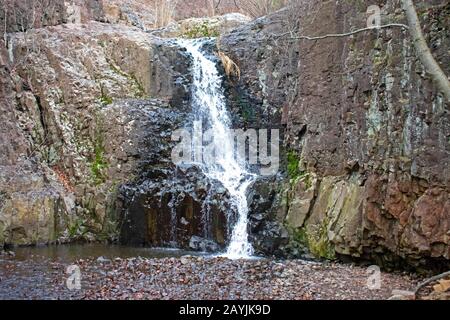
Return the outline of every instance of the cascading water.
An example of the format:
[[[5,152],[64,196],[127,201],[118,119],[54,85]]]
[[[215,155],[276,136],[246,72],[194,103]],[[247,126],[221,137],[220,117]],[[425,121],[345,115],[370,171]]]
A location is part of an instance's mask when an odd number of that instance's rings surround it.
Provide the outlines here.
[[[202,52],[201,48],[206,40],[198,39],[196,40],[177,40],[178,44],[186,49],[193,59],[193,66],[192,105],[197,121],[207,123],[211,137],[211,143],[215,153],[214,161],[204,161],[200,164],[205,174],[210,178],[221,182],[230,194],[232,203],[237,208],[238,218],[233,227],[229,244],[225,256],[232,259],[252,257],[253,249],[248,240],[247,226],[248,220],[248,206],[246,194],[249,186],[254,182],[255,176],[246,170],[245,158],[235,157],[234,146],[234,137],[231,132],[231,121],[226,106],[221,77],[215,63],[207,58]]]

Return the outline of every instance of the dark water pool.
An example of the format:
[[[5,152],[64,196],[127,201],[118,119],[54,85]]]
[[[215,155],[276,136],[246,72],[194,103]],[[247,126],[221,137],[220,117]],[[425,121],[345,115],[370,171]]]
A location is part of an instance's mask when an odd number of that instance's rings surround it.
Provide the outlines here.
[[[106,259],[139,257],[150,258],[180,257],[184,255],[205,255],[204,253],[194,252],[179,249],[161,248],[154,248],[132,247],[115,245],[95,244],[69,244],[71,245],[48,246],[26,247],[19,247],[14,249],[15,260],[21,261],[39,259],[46,259],[50,261],[56,261],[68,263],[73,262],[79,259],[97,258],[102,257]]]

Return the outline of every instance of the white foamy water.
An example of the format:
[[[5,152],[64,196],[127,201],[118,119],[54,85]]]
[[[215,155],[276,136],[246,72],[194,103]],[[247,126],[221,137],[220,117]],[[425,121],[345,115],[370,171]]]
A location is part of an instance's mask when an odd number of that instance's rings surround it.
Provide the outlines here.
[[[207,58],[201,51],[204,40],[199,39],[195,40],[178,40],[179,45],[185,48],[193,59],[192,71],[193,75],[192,98],[193,107],[197,120],[206,122],[212,135],[212,144],[216,153],[215,161],[208,161],[202,164],[204,173],[210,178],[220,181],[231,195],[231,200],[238,213],[238,218],[232,229],[230,243],[224,256],[232,259],[249,258],[253,255],[253,249],[248,240],[247,226],[248,222],[248,206],[246,194],[249,186],[254,182],[255,176],[246,170],[245,160],[236,159],[234,155],[234,137],[231,131],[231,121],[226,106],[221,77],[215,63]]]

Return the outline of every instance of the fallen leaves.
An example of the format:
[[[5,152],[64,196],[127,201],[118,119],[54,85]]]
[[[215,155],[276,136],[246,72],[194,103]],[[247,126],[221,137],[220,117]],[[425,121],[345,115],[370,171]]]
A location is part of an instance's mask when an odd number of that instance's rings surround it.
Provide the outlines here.
[[[382,274],[384,286],[379,290],[369,290],[366,286],[366,268],[336,263],[323,263],[299,260],[276,261],[268,259],[242,260],[229,260],[224,258],[184,256],[180,258],[130,258],[126,259],[116,258],[110,260],[105,258],[89,259],[80,259],[75,262],[82,271],[82,291],[69,291],[65,285],[67,264],[41,261],[30,262],[31,266],[21,270],[24,282],[18,282],[16,287],[0,282],[0,299],[5,296],[18,298],[28,296],[50,299],[84,299],[88,300],[103,299],[192,299],[196,300],[229,299],[283,299],[302,300],[325,299],[385,299],[389,297],[393,287],[411,290],[415,283],[410,277],[404,274],[386,273]],[[12,268],[21,267],[13,259],[8,263],[0,264],[1,268],[14,280]],[[32,270],[51,280],[36,283]]]
[[[441,293],[445,292],[450,291],[450,279],[448,280],[442,279],[437,282],[439,283],[433,286],[433,290],[436,292]]]

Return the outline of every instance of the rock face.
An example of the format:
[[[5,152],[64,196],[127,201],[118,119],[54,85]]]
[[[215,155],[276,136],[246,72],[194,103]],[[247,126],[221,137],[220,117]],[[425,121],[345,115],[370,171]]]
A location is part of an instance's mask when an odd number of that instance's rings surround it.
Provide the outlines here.
[[[145,110],[145,116],[138,116],[140,122],[139,133],[142,147],[138,150],[139,160],[135,176],[126,180],[119,188],[119,199],[116,210],[120,215],[120,243],[128,245],[141,246],[155,246],[190,247],[193,235],[215,240],[219,244],[223,245],[228,237],[226,213],[231,210],[227,204],[229,196],[219,182],[207,179],[199,168],[190,166],[184,167],[176,167],[171,160],[171,153],[177,142],[171,139],[173,131],[178,128],[184,127],[191,112],[189,105],[190,92],[186,91],[184,103],[173,105],[169,108],[154,107],[150,110]],[[135,109],[126,108],[130,114],[142,113],[144,105],[137,102]],[[205,247],[203,242],[197,245],[197,250]]]
[[[191,250],[205,252],[218,252],[220,248],[217,244],[213,241],[196,236],[192,236],[189,243],[189,247]]]
[[[191,57],[186,54],[186,50],[180,47],[179,51],[181,56],[178,61],[184,61],[183,73],[176,82],[181,92],[174,95],[176,101],[171,104],[171,110],[153,114],[148,121],[153,125],[142,129],[148,135],[144,142],[144,149],[139,153],[143,156],[139,166],[139,172],[136,177],[121,186],[119,207],[121,212],[120,242],[124,244],[154,246],[167,246],[188,248],[196,250],[209,251],[223,247],[228,239],[231,232],[228,228],[228,221],[233,221],[236,217],[236,209],[230,205],[230,195],[219,181],[211,180],[203,173],[201,168],[191,164],[175,166],[171,158],[172,153],[178,142],[171,139],[175,129],[182,128],[189,130],[195,117],[195,111],[191,107]],[[214,41],[209,41],[204,44],[204,51],[212,53],[214,46]]]
[[[187,248],[203,251],[212,251],[224,246],[231,230],[227,229],[227,221],[232,210],[228,205],[229,195],[218,181],[211,181],[205,177],[199,168],[190,167],[185,169],[179,168],[172,168],[148,170],[145,174],[146,178],[141,177],[142,181],[131,183],[122,187],[121,194],[124,200],[122,205],[123,213],[120,240],[122,244],[159,247],[166,246]]]
[[[171,106],[186,106],[181,102],[188,99],[188,64],[178,47],[135,29],[92,22],[86,25],[74,24],[30,30],[25,38],[21,33],[9,35],[9,52],[2,51],[2,112],[2,132],[1,141],[3,150],[0,175],[1,210],[0,219],[0,243],[26,244],[83,239],[107,239],[116,235],[118,230],[116,203],[118,188],[124,182],[133,180],[138,174],[141,162],[156,154],[157,150],[148,151],[148,138],[160,133],[160,126],[152,127],[149,119],[155,114],[165,113],[169,117]]]
[[[0,60],[1,64],[2,134],[0,141],[5,152],[1,155],[0,190],[0,244],[26,244],[88,240],[116,240],[119,235],[123,244],[172,245],[174,241],[187,248],[192,235],[204,237],[223,245],[228,235],[226,219],[233,219],[232,210],[224,203],[228,196],[221,186],[204,178],[199,169],[176,170],[171,160],[171,134],[188,120],[190,113],[190,57],[173,41],[155,37],[137,28],[91,21],[85,24],[67,23],[67,11],[61,17],[38,25],[48,27],[8,34],[6,46],[2,41]],[[97,12],[93,1],[80,8],[81,12]],[[93,13],[85,19],[96,19]],[[9,27],[14,31],[16,27],[10,22]],[[205,214],[207,206],[211,215]]]
[[[175,1],[167,0],[102,0],[106,21],[110,23],[119,23],[138,27],[144,29],[151,30],[161,28],[172,22],[195,18],[211,17],[240,11],[234,0],[221,0],[219,4],[212,1],[206,0]]]
[[[400,28],[366,31],[347,37],[330,38],[314,41],[289,39],[292,34],[311,36],[344,32],[365,27],[370,1],[361,1],[356,5],[345,2],[315,2],[299,0],[296,6],[246,24],[247,18],[236,15],[206,19],[190,19],[150,33],[142,31],[148,27],[139,15],[98,1],[42,1],[43,7],[33,7],[25,0],[12,7],[9,0],[0,9],[0,32],[9,32],[0,42],[0,145],[5,152],[0,153],[0,244],[25,244],[119,238],[124,244],[165,245],[174,242],[202,250],[225,243],[229,232],[224,221],[233,218],[233,209],[226,205],[227,194],[220,184],[207,180],[197,168],[175,168],[170,160],[171,132],[189,118],[190,74],[188,57],[173,41],[156,37],[221,35],[218,48],[239,66],[241,77],[226,76],[226,91],[235,126],[251,128],[275,128],[281,130],[283,170],[276,176],[259,180],[249,194],[251,239],[258,252],[283,256],[300,256],[308,252],[319,257],[369,259],[383,265],[448,266],[450,257],[450,121],[448,108],[425,72],[416,55],[407,31]],[[450,6],[445,0],[417,7],[429,46],[446,73],[450,75],[448,49],[450,45]],[[382,6],[383,21],[406,23],[397,0]],[[208,206],[212,215],[205,215],[204,206]]]
[[[32,0],[3,0],[0,9],[0,30],[2,34],[5,32],[23,32],[35,28],[39,28],[49,26],[53,26],[65,23],[84,23],[91,20],[104,21],[104,15],[103,11],[102,0],[74,0],[70,1],[52,0],[42,0],[38,1]]]
[[[284,127],[285,181],[276,183],[273,188],[279,196],[274,199],[272,208],[254,213],[269,216],[274,223],[283,224],[290,234],[290,245],[281,244],[278,249],[289,255],[300,255],[305,245],[316,256],[330,258],[345,256],[375,260],[384,265],[409,264],[415,266],[432,262],[448,266],[450,255],[450,118],[448,108],[428,77],[416,56],[408,32],[398,28],[390,28],[377,32],[366,32],[343,38],[329,38],[317,41],[289,40],[290,31],[309,36],[346,32],[366,26],[368,1],[353,5],[346,2],[321,2],[299,1],[298,8],[285,10],[243,26],[221,37],[220,48],[240,66],[242,78],[231,85],[230,91],[238,94],[251,104],[253,112],[264,126],[270,117],[274,126]],[[446,73],[450,75],[448,51],[450,44],[449,4],[443,1],[419,6],[422,25],[433,53]],[[383,21],[405,23],[399,1],[391,1],[382,8]],[[248,113],[248,102],[234,105],[244,119]],[[263,246],[260,251],[274,252]],[[272,36],[285,34],[284,38]]]
[[[0,140],[3,150],[0,161],[0,245],[7,243],[27,244],[31,242],[46,241],[56,238],[56,233],[65,227],[60,225],[60,220],[73,206],[73,198],[69,195],[63,196],[64,187],[57,181],[55,173],[38,163],[33,157],[36,152],[36,147],[30,145],[17,115],[24,111],[18,105],[15,93],[15,84],[6,67],[2,66],[0,70],[1,75],[0,96],[1,120],[2,125]],[[38,113],[31,104],[29,118],[39,124],[40,120]]]

